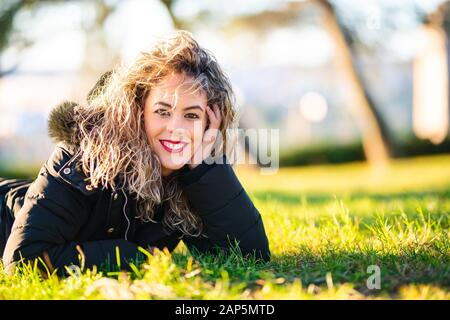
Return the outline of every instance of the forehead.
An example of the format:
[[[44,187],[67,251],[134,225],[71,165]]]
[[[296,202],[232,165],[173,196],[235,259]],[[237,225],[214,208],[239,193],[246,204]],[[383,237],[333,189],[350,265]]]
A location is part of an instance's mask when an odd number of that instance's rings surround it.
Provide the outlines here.
[[[201,99],[206,99],[206,94],[203,89],[196,85],[195,81],[192,77],[182,74],[176,73],[172,73],[166,77],[151,90],[150,95],[154,97],[163,98],[170,98],[183,96],[184,98]]]

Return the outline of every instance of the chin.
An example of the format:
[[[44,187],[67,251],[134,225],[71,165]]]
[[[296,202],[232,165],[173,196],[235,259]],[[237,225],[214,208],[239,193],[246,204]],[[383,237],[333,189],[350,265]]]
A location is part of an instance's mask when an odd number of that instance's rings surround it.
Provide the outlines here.
[[[181,164],[170,164],[162,163],[162,166],[167,169],[170,170],[174,170],[172,171],[179,170],[184,167],[184,165],[188,162]]]
[[[160,158],[161,166],[167,169],[172,170],[178,170],[188,163],[188,159],[184,159],[182,158],[174,160],[175,159]]]

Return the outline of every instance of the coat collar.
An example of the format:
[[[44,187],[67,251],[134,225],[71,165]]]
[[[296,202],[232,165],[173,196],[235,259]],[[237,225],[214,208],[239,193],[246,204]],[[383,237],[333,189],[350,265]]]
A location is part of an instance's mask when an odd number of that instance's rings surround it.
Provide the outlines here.
[[[78,146],[78,141],[75,140],[74,134],[77,129],[74,117],[78,104],[74,102],[65,101],[54,108],[50,113],[48,119],[48,134],[55,144],[62,143],[68,147],[71,148]]]

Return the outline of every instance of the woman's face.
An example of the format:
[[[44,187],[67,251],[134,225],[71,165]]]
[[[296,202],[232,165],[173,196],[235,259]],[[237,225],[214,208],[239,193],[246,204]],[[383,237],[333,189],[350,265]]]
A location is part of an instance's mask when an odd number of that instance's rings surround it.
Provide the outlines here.
[[[207,100],[206,93],[202,90],[196,90],[192,88],[192,78],[178,73],[173,73],[165,78],[155,87],[150,92],[145,100],[144,113],[145,128],[148,141],[160,160],[162,167],[162,175],[166,176],[179,169],[189,162],[193,154],[202,144],[203,136],[207,123],[207,116],[206,112]]]

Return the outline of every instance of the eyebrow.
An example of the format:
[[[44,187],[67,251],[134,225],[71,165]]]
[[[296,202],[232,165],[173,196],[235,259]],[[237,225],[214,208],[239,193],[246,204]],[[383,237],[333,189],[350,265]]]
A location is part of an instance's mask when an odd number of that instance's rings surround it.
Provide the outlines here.
[[[171,104],[165,102],[159,101],[155,103],[154,102],[154,106],[159,105],[164,106],[169,108],[173,108]],[[203,110],[203,108],[201,106],[197,105],[192,105],[194,106],[189,106],[183,109],[184,110],[200,109],[202,112]]]

